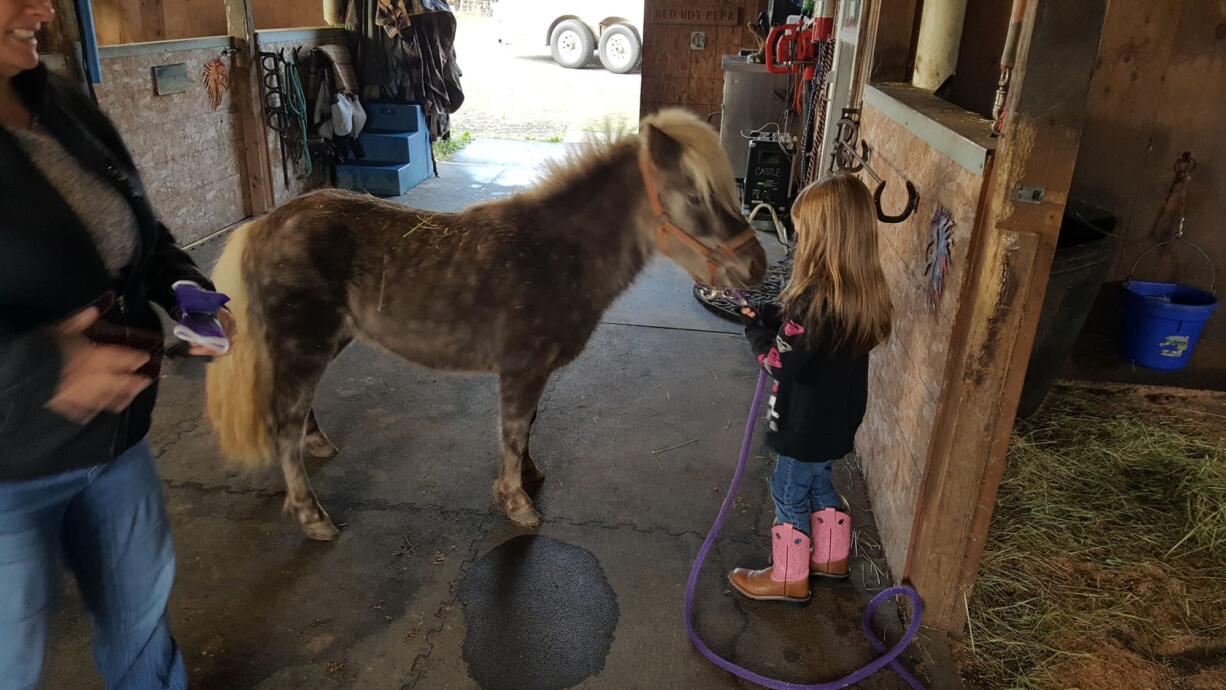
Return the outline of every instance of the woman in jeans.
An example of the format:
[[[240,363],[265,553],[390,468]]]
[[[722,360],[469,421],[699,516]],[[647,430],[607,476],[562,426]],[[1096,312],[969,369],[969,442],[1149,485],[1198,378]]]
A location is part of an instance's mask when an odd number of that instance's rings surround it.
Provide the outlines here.
[[[184,663],[169,630],[166,609],[174,573],[174,556],[160,485],[147,441],[161,355],[161,324],[150,302],[176,312],[174,284],[188,281],[210,291],[211,286],[154,215],[129,154],[113,126],[79,88],[49,74],[40,63],[35,33],[54,18],[49,0],[0,0],[0,688],[26,688],[38,685],[61,561],[73,573],[93,623],[92,645],[97,669],[111,689],[186,688]],[[217,354],[196,346],[192,355]]]

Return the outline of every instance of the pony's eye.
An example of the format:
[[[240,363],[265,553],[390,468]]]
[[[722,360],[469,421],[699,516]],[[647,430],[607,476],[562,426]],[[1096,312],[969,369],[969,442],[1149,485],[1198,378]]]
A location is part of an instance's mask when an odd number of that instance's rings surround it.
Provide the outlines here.
[[[692,205],[697,206],[701,204],[702,200],[700,195],[696,194],[691,194],[687,195],[688,202]]]

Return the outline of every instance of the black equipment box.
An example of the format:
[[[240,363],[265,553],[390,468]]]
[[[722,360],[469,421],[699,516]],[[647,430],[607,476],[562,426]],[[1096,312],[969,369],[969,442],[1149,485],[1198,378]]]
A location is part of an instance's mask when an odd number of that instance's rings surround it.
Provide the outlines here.
[[[742,204],[745,209],[750,211],[760,203],[768,203],[779,212],[787,213],[789,206],[789,191],[791,179],[791,160],[783,146],[772,137],[760,137],[750,140],[744,180]]]

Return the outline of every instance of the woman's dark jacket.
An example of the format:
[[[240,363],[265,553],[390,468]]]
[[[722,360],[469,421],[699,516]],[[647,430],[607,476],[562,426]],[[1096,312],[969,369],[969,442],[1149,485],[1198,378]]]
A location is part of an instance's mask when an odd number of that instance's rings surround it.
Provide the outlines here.
[[[156,396],[156,382],[139,395],[124,413],[99,415],[82,427],[45,408],[58,385],[62,364],[57,342],[48,329],[101,300],[112,305],[97,326],[87,333],[92,339],[151,350],[156,357],[145,371],[155,377],[160,356],[160,321],[150,302],[174,311],[173,282],[192,279],[208,289],[212,287],[154,214],[130,155],[112,123],[78,87],[52,75],[42,66],[13,78],[16,90],[42,130],[57,140],[83,168],[102,177],[127,199],[137,223],[138,249],[117,279],[108,272],[86,227],[5,129],[0,128],[0,482],[29,479],[108,462],[128,450],[147,434]]]

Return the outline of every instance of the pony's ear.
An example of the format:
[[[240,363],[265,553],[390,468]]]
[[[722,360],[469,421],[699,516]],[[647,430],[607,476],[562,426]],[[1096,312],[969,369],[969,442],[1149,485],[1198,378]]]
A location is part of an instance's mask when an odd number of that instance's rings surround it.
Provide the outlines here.
[[[657,167],[665,169],[674,168],[679,164],[682,153],[682,146],[680,142],[655,125],[649,124],[646,131],[647,149],[652,161]]]

